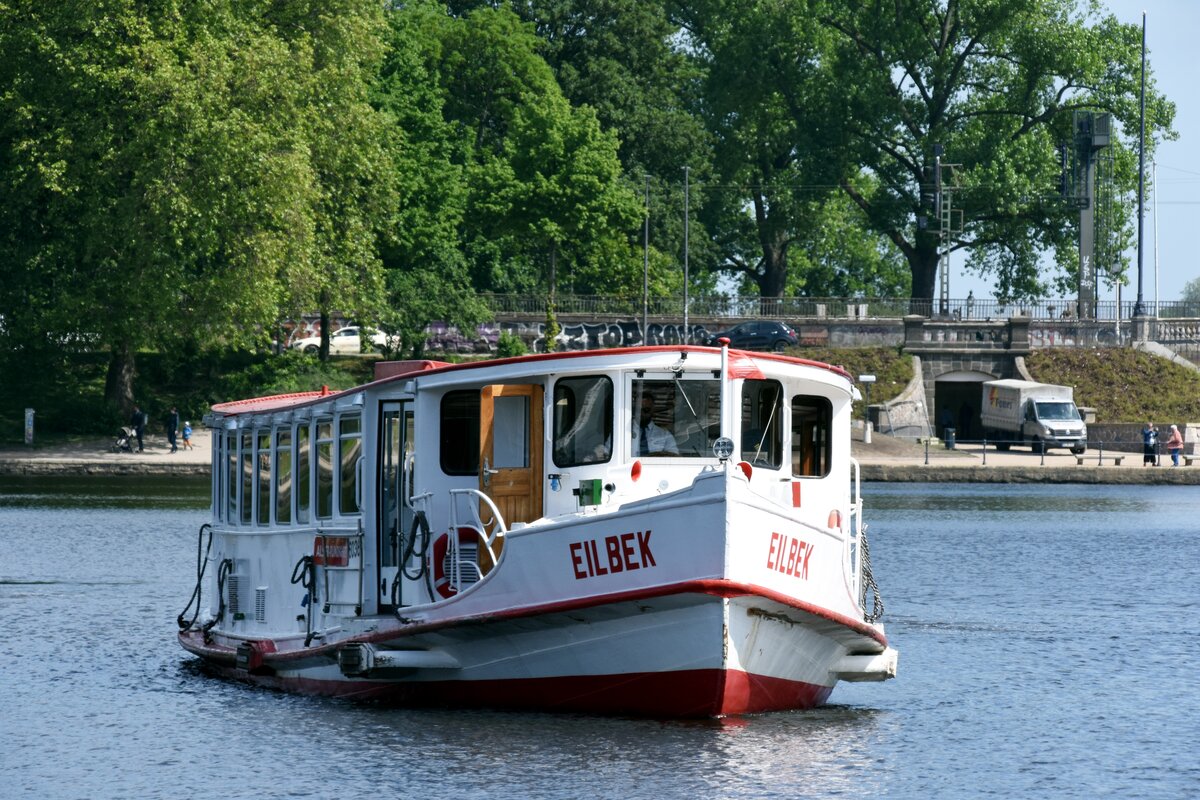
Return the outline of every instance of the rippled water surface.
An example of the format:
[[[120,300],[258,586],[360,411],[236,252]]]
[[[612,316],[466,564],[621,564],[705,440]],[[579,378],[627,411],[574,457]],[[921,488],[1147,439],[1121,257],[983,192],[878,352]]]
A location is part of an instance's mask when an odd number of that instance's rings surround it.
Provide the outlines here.
[[[174,643],[175,621],[194,583],[196,531],[205,518],[206,482],[135,483],[127,481],[0,482],[0,796],[54,798],[314,797],[547,798],[687,798],[845,797],[850,798],[1188,798],[1200,796],[1200,689],[1196,678],[1200,637],[1200,489],[1190,487],[1018,486],[868,484],[865,488],[874,568],[886,602],[889,637],[901,653],[899,678],[884,684],[841,684],[825,709],[713,722],[686,722],[470,711],[408,711],[279,694],[211,678]]]

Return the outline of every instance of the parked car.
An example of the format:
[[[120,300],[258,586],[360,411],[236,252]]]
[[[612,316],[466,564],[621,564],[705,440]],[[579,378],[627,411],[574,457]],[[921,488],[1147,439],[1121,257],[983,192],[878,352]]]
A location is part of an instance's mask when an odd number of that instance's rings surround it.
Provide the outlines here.
[[[779,352],[786,348],[798,345],[799,341],[797,334],[791,327],[781,321],[754,321],[742,323],[730,329],[713,334],[710,338],[708,344],[717,347],[719,338],[729,338],[731,348],[749,350],[771,350]]]
[[[359,326],[346,326],[330,334],[330,354],[357,354],[362,352]],[[307,353],[315,353],[319,351],[320,345],[320,336],[314,336],[294,340],[289,347]],[[387,342],[387,336],[381,332],[370,332],[370,345],[368,349],[378,350],[383,349]]]

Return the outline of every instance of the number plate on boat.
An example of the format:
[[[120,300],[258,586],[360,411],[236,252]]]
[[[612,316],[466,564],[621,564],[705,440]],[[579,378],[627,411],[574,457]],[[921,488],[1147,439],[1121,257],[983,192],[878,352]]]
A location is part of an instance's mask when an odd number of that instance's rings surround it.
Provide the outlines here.
[[[343,567],[348,566],[351,557],[358,555],[358,546],[354,548],[355,552],[351,552],[351,543],[349,537],[318,537],[314,539],[313,563],[317,565],[336,567]]]

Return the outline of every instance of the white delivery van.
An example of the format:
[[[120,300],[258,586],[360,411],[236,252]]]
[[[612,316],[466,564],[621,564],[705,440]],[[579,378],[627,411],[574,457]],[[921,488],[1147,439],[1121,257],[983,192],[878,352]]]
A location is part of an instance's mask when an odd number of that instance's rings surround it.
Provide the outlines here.
[[[1013,444],[1029,445],[1037,452],[1053,447],[1069,448],[1075,454],[1082,454],[1087,448],[1087,428],[1073,400],[1072,387],[1017,380],[995,380],[982,383],[981,419],[985,438],[1003,451]]]

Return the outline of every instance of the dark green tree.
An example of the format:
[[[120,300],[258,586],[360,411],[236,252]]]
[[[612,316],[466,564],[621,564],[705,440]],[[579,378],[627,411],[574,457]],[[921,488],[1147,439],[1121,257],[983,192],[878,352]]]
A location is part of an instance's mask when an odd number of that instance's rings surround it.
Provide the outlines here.
[[[532,29],[508,10],[481,8],[446,25],[438,68],[446,99],[444,113],[461,138],[468,193],[462,233],[477,289],[545,291],[551,299],[558,284],[565,282],[579,292],[618,291],[630,285],[635,270],[640,275],[640,259],[630,246],[641,216],[641,201],[621,179],[616,135],[602,130],[591,108],[570,106],[538,52],[538,40]]]
[[[50,5],[23,1],[0,7],[0,182],[7,201],[0,208],[0,257],[8,271],[0,295],[6,335],[20,339],[79,337],[112,353],[105,396],[115,408],[130,407],[137,352],[150,348],[169,350],[198,340],[245,346],[264,342],[282,314],[310,305],[323,293],[332,303],[358,305],[378,281],[371,230],[378,200],[379,128],[363,98],[380,50],[376,24],[383,19],[376,4],[345,2],[333,8],[300,3],[268,9],[231,2],[146,4],[123,0],[100,4],[70,0]]]
[[[1099,4],[1064,0],[920,0],[814,3],[823,24],[835,34],[838,81],[845,98],[846,125],[860,171],[874,178],[867,191],[847,176],[842,187],[863,211],[872,229],[888,237],[906,258],[912,276],[911,297],[926,301],[933,298],[940,248],[968,251],[971,269],[994,276],[1000,297],[1040,296],[1051,282],[1043,272],[1048,255],[1061,271],[1058,287],[1074,286],[1077,268],[1078,214],[1072,199],[1060,196],[1059,146],[1074,139],[1072,120],[1076,111],[1110,112],[1122,135],[1113,139],[1114,181],[1120,200],[1114,236],[1126,230],[1136,178],[1141,29],[1099,14]],[[942,246],[933,205],[935,149],[940,144],[944,162],[959,165],[943,172],[943,183],[953,187],[953,206],[962,212],[962,231]],[[1146,77],[1147,137],[1169,138],[1175,107],[1155,91],[1153,78]]]

